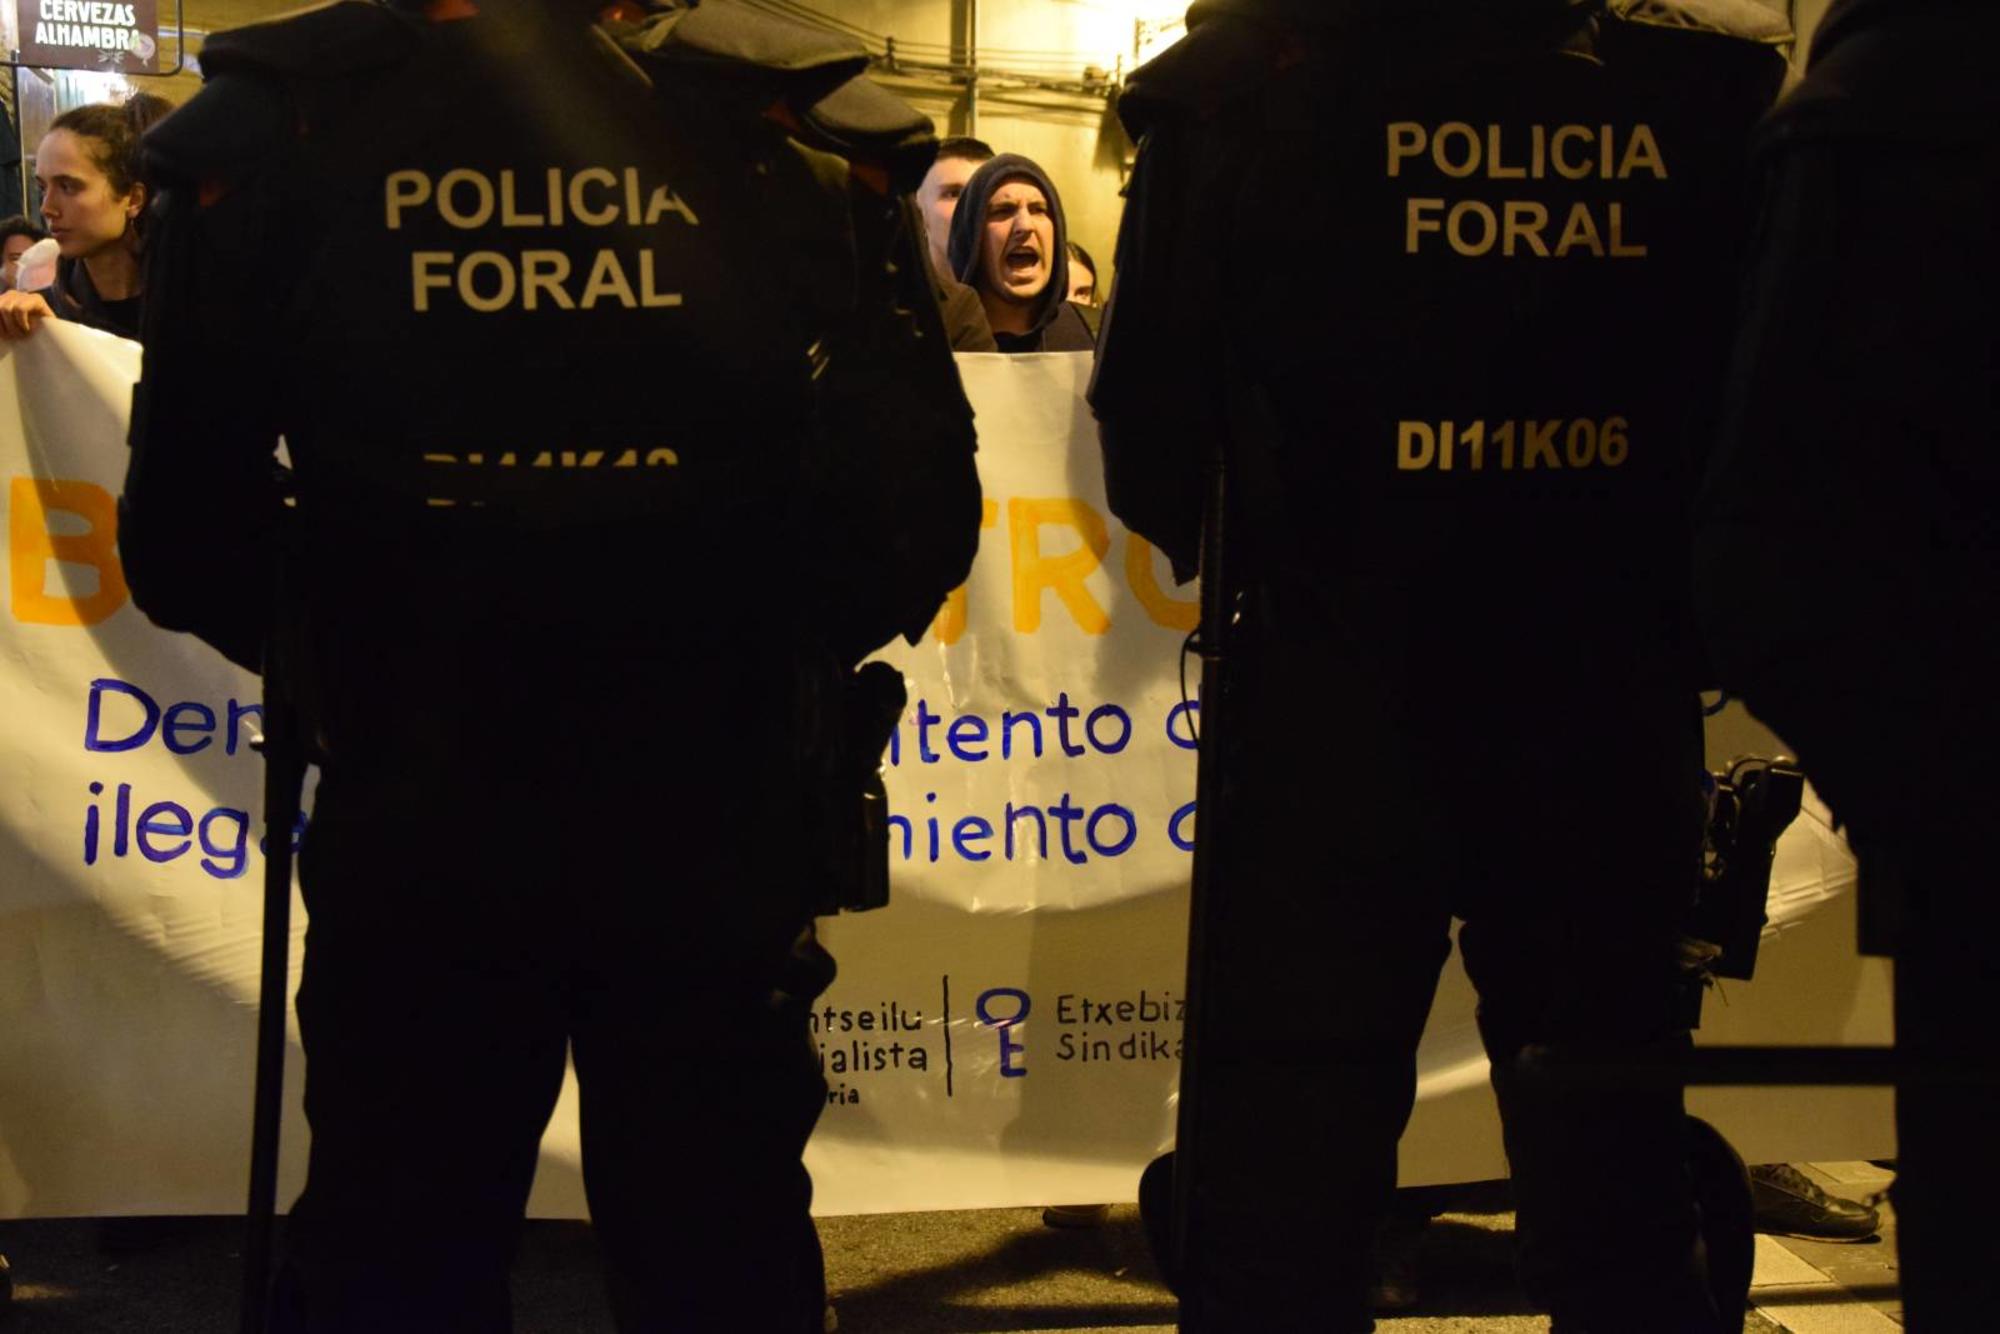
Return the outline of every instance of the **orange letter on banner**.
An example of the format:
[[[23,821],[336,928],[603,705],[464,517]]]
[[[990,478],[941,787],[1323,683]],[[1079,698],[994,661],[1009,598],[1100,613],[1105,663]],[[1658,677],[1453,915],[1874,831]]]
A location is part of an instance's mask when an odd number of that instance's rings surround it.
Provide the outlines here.
[[[1040,629],[1042,592],[1055,592],[1085,634],[1104,634],[1109,627],[1109,617],[1089,591],[1084,579],[1098,568],[1109,547],[1109,535],[1103,518],[1090,506],[1074,498],[1009,500],[1014,602],[1014,627],[1018,633],[1032,633]],[[1046,525],[1062,525],[1075,529],[1083,541],[1077,550],[1055,557],[1042,556],[1039,530]]]
[[[10,560],[13,614],[21,622],[60,626],[88,626],[103,621],[124,605],[129,595],[116,549],[116,503],[109,491],[89,482],[15,477],[10,488]],[[74,597],[47,592],[48,563],[53,560],[95,569],[99,585],[94,593]],[[73,515],[87,523],[87,531],[79,534],[56,533],[49,525],[51,511]]]
[[[1153,559],[1154,547],[1137,533],[1129,533],[1125,564],[1128,581],[1136,597],[1154,623],[1164,628],[1185,633],[1196,629],[1200,618],[1199,599],[1177,599],[1169,596],[1156,577]]]
[[[967,625],[967,587],[962,585],[950,593],[935,619],[933,629],[940,643],[947,646],[955,643],[963,634]],[[981,531],[992,529],[997,523],[998,503],[990,498],[982,501]]]

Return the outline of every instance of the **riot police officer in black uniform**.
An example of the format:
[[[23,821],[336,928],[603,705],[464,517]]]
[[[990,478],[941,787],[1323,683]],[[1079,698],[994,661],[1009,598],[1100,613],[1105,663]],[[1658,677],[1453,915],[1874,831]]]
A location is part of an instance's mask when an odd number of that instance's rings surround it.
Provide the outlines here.
[[[1908,5],[1882,0],[1839,0],[1816,29],[1806,79],[1761,126],[1755,142],[1760,218],[1730,391],[1697,533],[1697,602],[1721,680],[1793,745],[1858,852],[1864,947],[1896,956],[1898,1176],[1894,1187],[1904,1315],[1912,1331],[1977,1329],[2000,1299],[1991,1232],[1981,1224],[2000,1165],[1992,1124],[2000,1039],[1991,1015],[2000,980],[2000,908],[1991,889],[1989,815],[2000,802],[1993,757],[2000,744],[2000,454],[1995,448],[1996,177],[2000,177],[2000,89],[1990,75],[2000,10],[1974,0]]]
[[[1218,838],[1193,1041],[1199,1096],[1183,1102],[1180,1143],[1187,1173],[1182,1328],[1202,1331],[1369,1330],[1367,1249],[1395,1181],[1397,1142],[1413,1106],[1416,1050],[1457,916],[1515,1179],[1521,1275],[1560,1331],[1708,1333],[1725,1321],[1703,1271],[1679,1089],[1552,1078],[1571,1063],[1665,1060],[1688,1042],[1675,944],[1698,880],[1701,674],[1686,629],[1686,495],[1708,432],[1732,308],[1745,140],[1784,72],[1767,11],[1744,4],[1742,32],[1714,28],[1727,6],[1603,0],[1203,0],[1182,43],[1134,75],[1120,112],[1140,142],[1095,388],[1113,508],[1191,574],[1197,561],[1203,445],[1227,440],[1227,553],[1234,610],[1226,694],[1202,700],[1208,727],[1225,727],[1222,792],[1203,792],[1203,839]],[[1248,284],[1215,256],[1281,257]]]
[[[401,7],[344,2],[210,39],[202,61],[210,83],[150,145],[166,197],[152,247],[147,362],[136,402],[121,540],[134,598],[160,625],[194,632],[292,694],[321,774],[301,867],[311,922],[300,998],[312,1156],[280,1285],[282,1325],[313,1330],[498,1330],[507,1327],[507,1261],[568,1053],[580,1079],[585,1181],[621,1330],[819,1330],[824,1282],[800,1154],[825,1098],[801,1006],[828,977],[794,955],[822,877],[805,832],[826,824],[802,700],[839,712],[839,680],[874,645],[922,626],[969,566],[979,524],[969,416],[923,276],[921,227],[904,199],[933,151],[927,124],[858,83],[862,53],[723,2],[658,6],[614,47],[582,4],[436,0]],[[293,481],[281,485],[271,456],[282,435]]]

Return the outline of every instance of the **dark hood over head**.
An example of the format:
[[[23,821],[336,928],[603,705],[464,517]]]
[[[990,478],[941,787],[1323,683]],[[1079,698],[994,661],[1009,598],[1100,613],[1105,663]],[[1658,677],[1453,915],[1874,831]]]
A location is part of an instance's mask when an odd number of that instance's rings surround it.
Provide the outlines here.
[[[1031,309],[1031,330],[1041,330],[1054,321],[1066,301],[1069,287],[1066,222],[1063,207],[1054,183],[1037,163],[1023,156],[1009,153],[996,156],[981,166],[967,182],[954,213],[948,241],[948,257],[953,273],[961,282],[980,290],[977,270],[981,257],[981,240],[986,214],[993,196],[1004,183],[1023,179],[1036,185],[1047,198],[1054,227],[1049,281]]]

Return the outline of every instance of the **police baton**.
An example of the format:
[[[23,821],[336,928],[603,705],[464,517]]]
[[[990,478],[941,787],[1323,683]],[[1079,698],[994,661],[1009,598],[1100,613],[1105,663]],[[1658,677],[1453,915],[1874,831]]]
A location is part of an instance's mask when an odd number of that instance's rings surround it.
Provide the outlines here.
[[[1202,1100],[1200,1042],[1209,978],[1212,974],[1210,919],[1216,905],[1216,883],[1225,813],[1223,801],[1228,633],[1235,600],[1226,565],[1228,478],[1226,432],[1214,433],[1203,457],[1204,508],[1200,552],[1200,617],[1196,645],[1202,664],[1199,692],[1195,843],[1192,868],[1182,1057],[1180,1067],[1176,1145],[1171,1178],[1170,1257],[1184,1299],[1198,1284],[1190,1263],[1201,1252],[1191,1234],[1192,1209],[1198,1181]]]
[[[265,657],[262,736],[251,742],[264,759],[265,869],[254,1108],[240,1329],[243,1334],[264,1334],[270,1318],[280,1131],[290,989],[290,918],[294,832],[300,812],[306,762],[296,714],[274,637]]]

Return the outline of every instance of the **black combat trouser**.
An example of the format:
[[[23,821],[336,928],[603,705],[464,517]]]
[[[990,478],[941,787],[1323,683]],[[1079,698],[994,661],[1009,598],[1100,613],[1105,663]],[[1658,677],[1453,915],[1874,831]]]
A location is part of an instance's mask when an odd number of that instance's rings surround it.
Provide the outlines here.
[[[1268,630],[1240,644],[1232,680],[1224,865],[1210,922],[1213,966],[1204,992],[1196,1131],[1181,1127],[1198,1176],[1182,1328],[1200,1334],[1283,1330],[1368,1331],[1369,1249],[1395,1189],[1397,1144],[1413,1107],[1418,1046],[1457,915],[1514,1176],[1519,1266],[1530,1296],[1565,1328],[1644,1334],[1712,1334],[1719,1326],[1702,1270],[1679,1087],[1574,1087],[1536,1074],[1550,1062],[1657,1059],[1685,1046],[1673,953],[1698,870],[1700,733],[1693,695],[1667,695],[1652,718],[1563,686],[1615,677],[1616,663],[1579,662],[1545,694],[1524,694],[1499,713],[1485,694],[1414,676],[1422,662],[1386,660],[1359,636],[1342,647],[1322,632],[1286,642]],[[1458,645],[1462,684],[1481,684],[1478,646]]]
[[[472,758],[453,774],[421,776],[393,759],[334,766],[321,784],[301,866],[310,921],[298,1010],[306,1056],[306,1110],[312,1133],[308,1183],[293,1211],[280,1285],[281,1330],[485,1334],[510,1328],[508,1271],[542,1136],[571,1055],[580,1081],[584,1180],[619,1330],[801,1334],[822,1328],[824,1278],[802,1155],[826,1092],[806,1027],[810,998],[831,979],[830,961],[801,932],[810,922],[795,893],[780,893],[750,870],[771,818],[748,774],[732,775],[713,751],[697,777],[668,780],[621,763],[618,782],[569,756]],[[545,776],[502,786],[494,770]]]
[[[1900,848],[1900,865],[1921,868],[1901,888],[1895,968],[1895,1044],[1909,1071],[1896,1090],[1898,1170],[1893,1189],[1905,1325],[1915,1334],[1972,1329],[1987,1323],[2000,1299],[2000,1268],[1993,1263],[1992,1198],[2000,1173],[2000,1141],[1992,1130],[2000,1101],[2000,1027],[1993,1018],[1996,995],[2000,995],[2000,906],[1991,890],[1990,854],[1975,844],[1995,798],[1989,783],[1967,783],[1959,792],[1939,793],[1935,833],[1926,846]],[[1870,894],[1870,859],[1863,851],[1862,893]]]

